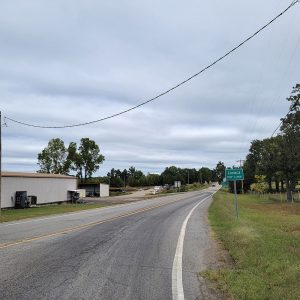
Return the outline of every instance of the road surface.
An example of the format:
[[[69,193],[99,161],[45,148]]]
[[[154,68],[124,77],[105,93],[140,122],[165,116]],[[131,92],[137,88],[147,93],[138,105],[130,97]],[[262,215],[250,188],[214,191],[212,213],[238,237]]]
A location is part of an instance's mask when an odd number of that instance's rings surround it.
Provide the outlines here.
[[[214,189],[207,189],[202,191],[179,194],[104,208],[67,214],[0,224],[0,299],[208,299],[207,289],[200,284],[197,273],[205,266],[205,253],[209,247],[209,233],[205,219]]]

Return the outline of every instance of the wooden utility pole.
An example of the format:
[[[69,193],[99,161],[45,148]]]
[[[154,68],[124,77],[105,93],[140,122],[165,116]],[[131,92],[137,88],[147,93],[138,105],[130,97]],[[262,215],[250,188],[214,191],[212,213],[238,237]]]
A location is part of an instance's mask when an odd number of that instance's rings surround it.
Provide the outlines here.
[[[240,163],[240,168],[242,168],[242,166],[245,161],[246,160],[239,159],[241,160],[238,160],[236,161]],[[241,181],[242,187],[242,192],[244,195],[244,180]]]
[[[0,113],[0,215],[1,217],[1,212],[2,204],[1,199],[2,201],[1,193],[2,195],[2,119],[1,110]]]

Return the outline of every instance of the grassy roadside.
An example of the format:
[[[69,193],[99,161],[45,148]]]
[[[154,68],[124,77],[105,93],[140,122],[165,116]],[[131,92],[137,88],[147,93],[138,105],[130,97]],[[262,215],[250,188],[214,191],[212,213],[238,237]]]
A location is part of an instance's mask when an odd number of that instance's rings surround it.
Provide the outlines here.
[[[203,273],[205,277],[216,282],[218,288],[224,291],[234,299],[300,299],[300,203],[291,204],[281,203],[251,195],[239,195],[240,219],[235,220],[233,205],[233,195],[220,190],[214,197],[214,201],[209,210],[209,219],[214,231],[232,257],[234,262],[233,266],[220,270],[209,270]]]
[[[108,205],[103,204],[96,204],[59,204],[45,205],[40,207],[36,207],[24,209],[9,209],[1,211],[0,223],[2,222],[6,222],[24,219],[29,218],[39,217],[65,213],[73,212],[90,209],[100,208]]]
[[[211,185],[207,184],[194,183],[192,184],[188,184],[186,185],[187,189],[187,191],[195,191],[202,190],[209,187]]]

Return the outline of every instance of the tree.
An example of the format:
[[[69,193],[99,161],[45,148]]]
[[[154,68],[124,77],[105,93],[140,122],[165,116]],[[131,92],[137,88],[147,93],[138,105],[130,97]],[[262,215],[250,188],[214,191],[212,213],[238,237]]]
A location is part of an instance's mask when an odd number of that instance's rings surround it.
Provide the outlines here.
[[[174,181],[181,181],[182,183],[185,182],[184,178],[185,177],[181,175],[180,169],[175,166],[170,166],[172,167],[167,167],[161,175],[162,183],[165,184],[174,184]]]
[[[292,199],[292,190],[295,190],[297,172],[299,172],[300,168],[300,84],[296,84],[292,91],[291,96],[287,99],[290,103],[291,101],[289,113],[285,117],[281,119],[282,123],[281,128],[281,132],[279,140],[280,147],[281,151],[280,154],[281,160],[280,158],[281,169],[285,175],[286,179],[287,198],[290,202]]]
[[[280,169],[279,162],[280,147],[278,141],[278,137],[273,137],[265,139],[262,142],[261,155],[260,160],[258,166],[258,172],[265,175],[265,179],[267,180],[270,192],[272,189],[272,182],[276,175],[276,172]]]
[[[78,149],[78,153],[75,156],[75,168],[76,168],[78,172],[78,176],[82,179],[83,178],[90,178],[94,172],[96,172],[105,159],[105,158],[101,153],[100,155],[100,150],[99,146],[94,142],[96,141],[91,140],[88,138],[82,138]]]
[[[253,140],[250,147],[249,152],[246,157],[246,159],[243,166],[245,179],[244,182],[244,188],[246,191],[250,189],[250,185],[255,181],[255,174],[259,173],[258,172],[257,170],[260,160],[261,162],[261,155],[263,143],[259,140]]]
[[[252,191],[259,192],[257,193],[262,193],[266,191],[267,191],[268,187],[265,181],[266,177],[267,176],[261,175],[255,175],[255,177],[256,183],[252,183],[250,187]]]
[[[199,178],[201,183],[205,183],[205,182],[209,183],[212,179],[212,170],[210,170],[210,169],[206,167],[202,167],[199,171]]]
[[[214,180],[218,181],[220,184],[225,176],[225,172],[226,168],[223,162],[219,161],[217,164],[215,169],[214,170]]]
[[[67,173],[71,170],[77,170],[77,164],[76,166],[77,156],[77,144],[74,142],[70,142],[70,143],[67,150],[67,157],[65,163],[65,172]]]
[[[148,173],[146,177],[146,185],[149,186],[156,186],[161,184],[161,180],[160,175],[156,174],[152,174]]]
[[[115,169],[113,167],[109,173],[107,173],[107,177],[109,178],[109,182],[111,186],[116,187],[120,187],[124,186],[124,180],[123,182],[124,177],[122,175],[124,171],[122,173],[119,169]]]
[[[41,153],[38,154],[38,165],[40,166],[40,170],[37,172],[45,173],[64,174],[68,174],[70,167],[68,159],[67,161],[68,154],[68,150],[65,146],[63,141],[58,138],[54,138],[56,139],[51,139],[48,143],[47,147],[43,149]]]

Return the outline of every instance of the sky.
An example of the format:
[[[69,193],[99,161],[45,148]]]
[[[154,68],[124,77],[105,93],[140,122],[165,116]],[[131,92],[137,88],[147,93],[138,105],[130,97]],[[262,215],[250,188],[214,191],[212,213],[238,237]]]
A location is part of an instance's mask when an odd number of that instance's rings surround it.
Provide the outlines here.
[[[125,110],[161,93],[202,69],[253,33],[288,6],[292,2],[284,0],[246,1],[221,0],[199,1],[156,0],[146,1],[41,0],[31,1],[0,0],[0,107],[2,115],[24,122],[47,126],[61,126],[91,121]],[[9,171],[38,171],[37,156],[52,138],[61,138],[67,144],[72,141],[79,143],[82,137],[89,137],[97,142],[106,160],[95,175],[105,175],[112,168],[124,169],[134,166],[146,173],[161,173],[165,167],[173,165],[185,168],[215,167],[218,161],[223,161],[227,166],[238,165],[237,160],[245,158],[252,140],[270,137],[289,108],[289,104],[286,100],[295,84],[300,82],[300,3],[236,52],[191,81],[157,100],[128,113],[99,123],[81,127],[61,129],[43,129],[27,127],[7,121],[7,127],[2,125],[2,169]]]

